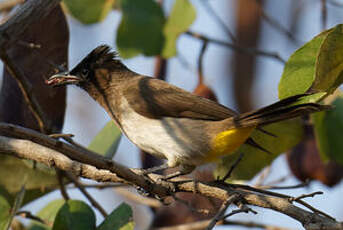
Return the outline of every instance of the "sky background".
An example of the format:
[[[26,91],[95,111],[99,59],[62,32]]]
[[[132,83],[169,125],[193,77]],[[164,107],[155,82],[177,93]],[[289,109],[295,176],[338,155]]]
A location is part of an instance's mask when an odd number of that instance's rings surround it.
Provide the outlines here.
[[[105,125],[109,118],[102,108],[93,101],[87,94],[76,87],[68,87],[67,113],[63,132],[75,134],[75,140],[82,144],[87,146],[95,135]],[[306,4],[298,20],[299,25],[296,37],[300,42],[295,44],[288,40],[285,35],[281,33],[264,21],[262,23],[261,37],[258,48],[268,51],[274,51],[279,53],[283,59],[287,59],[298,47],[321,31],[321,16],[320,0],[298,0],[299,4]],[[120,12],[114,11],[101,23],[86,26],[81,24],[73,18],[67,17],[70,29],[70,44],[69,48],[70,68],[78,63],[87,53],[100,44],[108,44],[115,48],[115,32],[121,16]],[[211,43],[205,55],[204,70],[205,82],[213,88],[218,96],[219,102],[231,108],[235,108],[235,103],[231,100],[232,96],[231,83],[226,74],[231,72],[229,63],[233,53],[232,50]],[[178,44],[180,55],[190,64],[188,69],[176,58],[169,59],[167,80],[171,83],[190,91],[194,89],[197,82],[196,63],[201,44],[200,42],[186,35],[181,35]],[[264,57],[257,57],[257,77],[255,87],[253,92],[255,105],[259,107],[277,101],[277,88],[283,69],[283,64],[273,59]],[[340,204],[343,187],[342,183],[331,190],[317,182],[313,182],[308,188],[284,191],[291,195],[299,195],[320,190],[324,192],[324,195],[307,199],[309,203],[341,220],[343,219],[343,205]],[[214,38],[230,41],[226,34],[207,12],[199,0],[193,0],[192,4],[196,7],[197,18],[191,28],[194,31],[202,33]],[[233,219],[253,220],[259,222],[286,227],[300,228],[301,226],[290,218],[274,212],[254,208],[259,214],[243,214],[235,215]],[[281,1],[265,0],[265,11],[285,27],[289,29],[291,0]],[[130,167],[140,167],[137,149],[126,138],[122,138],[118,151],[114,159]],[[234,32],[234,22],[235,16],[234,5],[237,0],[210,0],[209,2],[217,13],[230,29]],[[154,59],[141,56],[123,61],[129,68],[141,74],[152,75],[154,66]],[[109,212],[123,200],[121,196],[116,196],[111,189],[101,191],[92,190],[94,195],[101,198],[104,207]],[[276,160],[271,169],[270,181],[289,174],[288,166],[285,162],[285,157],[281,156]],[[150,220],[148,208],[135,204],[135,217],[137,229],[144,229]],[[328,4],[328,28],[343,22],[342,8],[335,8]],[[44,206],[48,200],[52,200],[61,195],[57,191],[42,199],[42,201],[28,207],[34,211],[38,210]],[[168,12],[174,1],[165,0],[165,8]],[[76,191],[72,191],[72,198],[82,199],[82,195]],[[292,178],[284,183],[290,185],[299,183],[296,179]],[[98,212],[98,222],[102,219]],[[217,227],[218,230],[224,227]]]

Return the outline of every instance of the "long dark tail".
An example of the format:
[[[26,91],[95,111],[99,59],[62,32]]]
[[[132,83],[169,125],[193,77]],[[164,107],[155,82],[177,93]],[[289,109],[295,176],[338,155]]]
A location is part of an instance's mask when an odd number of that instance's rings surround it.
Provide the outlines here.
[[[233,122],[234,122],[235,127],[248,127],[255,126],[261,131],[272,136],[276,136],[263,130],[261,126],[280,121],[294,118],[300,116],[312,113],[330,109],[331,106],[314,103],[296,104],[300,100],[304,97],[310,94],[301,94],[299,95],[292,96],[270,105],[260,109],[253,111],[241,114],[234,118]],[[272,153],[255,142],[251,137],[247,139],[246,144],[250,145],[255,148],[267,153]]]
[[[301,95],[292,96],[260,109],[253,111],[241,114],[235,117],[233,121],[236,127],[248,127],[255,126],[257,127],[280,121],[285,120],[291,119],[297,117],[312,113],[330,109],[332,106],[317,104],[319,103],[313,103],[295,104],[298,102],[304,97],[310,94],[299,94]]]

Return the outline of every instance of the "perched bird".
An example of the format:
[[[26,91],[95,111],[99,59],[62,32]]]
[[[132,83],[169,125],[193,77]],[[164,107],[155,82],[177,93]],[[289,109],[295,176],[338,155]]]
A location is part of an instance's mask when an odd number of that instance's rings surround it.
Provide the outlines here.
[[[59,73],[49,78],[46,83],[53,86],[59,86],[69,84],[77,85],[84,90],[105,109],[124,134],[139,148],[159,158],[167,159],[167,163],[154,169],[181,166],[176,174],[166,176],[170,177],[190,173],[196,166],[213,161],[227,154],[232,153],[245,143],[249,144],[261,149],[250,137],[253,130],[264,125],[327,109],[327,106],[314,103],[296,104],[305,94],[290,97],[263,108],[250,112],[240,114],[220,104],[198,96],[172,85],[164,81],[141,75],[130,70],[119,60],[117,53],[112,51],[109,46],[101,45],[88,54],[78,65],[69,72]]]

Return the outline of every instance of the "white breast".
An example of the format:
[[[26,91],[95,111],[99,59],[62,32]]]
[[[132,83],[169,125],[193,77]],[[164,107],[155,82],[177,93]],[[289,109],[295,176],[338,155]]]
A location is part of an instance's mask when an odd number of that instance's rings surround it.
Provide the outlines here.
[[[122,129],[128,138],[141,149],[156,156],[156,157],[168,159],[168,165],[172,167],[176,166],[186,160],[190,163],[189,158],[193,158],[193,162],[198,160],[190,156],[194,155],[194,151],[189,148],[192,140],[185,141],[183,137],[181,142],[177,140],[182,135],[182,130],[178,131],[180,125],[179,122],[180,119],[174,118],[168,118],[163,120],[147,118],[137,113],[129,106],[128,102],[124,99],[121,104],[120,108],[122,113],[121,120]],[[196,165],[201,162],[194,162],[194,165]]]

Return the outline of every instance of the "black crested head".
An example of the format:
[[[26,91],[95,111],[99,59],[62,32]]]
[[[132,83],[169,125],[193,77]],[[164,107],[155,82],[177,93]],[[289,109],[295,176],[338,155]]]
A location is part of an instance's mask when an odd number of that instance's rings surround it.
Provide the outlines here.
[[[120,60],[119,57],[118,53],[114,51],[107,45],[100,45],[91,51],[79,64],[70,71],[70,73],[76,72],[77,71],[78,72],[83,69],[86,68],[89,70],[93,70],[97,68],[101,68],[118,69],[125,68],[125,67]]]
[[[76,75],[82,78],[84,81],[78,82],[80,83],[95,80],[96,77],[95,74],[96,69],[103,69],[109,72],[120,71],[127,70],[127,68],[121,61],[117,52],[113,51],[108,45],[100,45],[94,49],[78,64],[70,71],[70,75]]]
[[[117,59],[119,57],[118,53],[114,51],[107,45],[100,45],[94,49],[83,59],[81,63],[84,62],[91,64],[94,67],[100,67],[105,64],[109,64],[116,61],[121,61]]]
[[[112,73],[122,73],[128,70],[126,66],[120,61],[118,53],[114,51],[107,45],[100,45],[93,50],[78,64],[69,72],[60,73],[53,76],[47,80],[47,84],[54,86],[64,85],[69,84],[73,84],[78,85],[82,87],[86,87],[90,83],[106,83],[110,81],[112,77]]]

